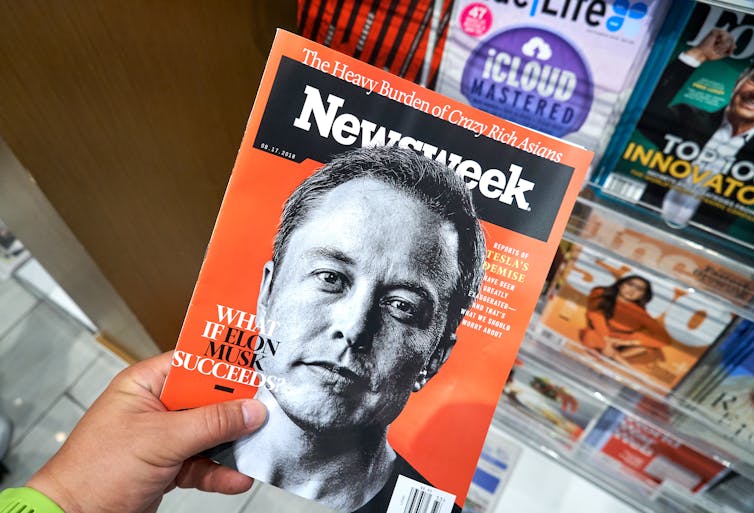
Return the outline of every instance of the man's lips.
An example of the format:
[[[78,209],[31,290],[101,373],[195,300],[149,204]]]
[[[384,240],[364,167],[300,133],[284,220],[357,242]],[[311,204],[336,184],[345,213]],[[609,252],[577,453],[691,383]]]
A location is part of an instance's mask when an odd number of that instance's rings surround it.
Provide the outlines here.
[[[301,364],[314,370],[321,370],[352,382],[358,384],[366,385],[368,382],[367,377],[354,371],[350,368],[330,361],[315,360],[313,361],[305,361]]]

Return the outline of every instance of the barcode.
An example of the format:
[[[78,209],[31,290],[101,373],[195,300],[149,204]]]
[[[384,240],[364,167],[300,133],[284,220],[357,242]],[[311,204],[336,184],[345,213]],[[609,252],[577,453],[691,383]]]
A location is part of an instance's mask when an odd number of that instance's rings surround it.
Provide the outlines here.
[[[428,492],[417,488],[412,488],[405,506],[403,513],[427,513],[428,509],[431,513],[435,513],[439,510],[440,500]],[[430,503],[433,505],[429,509]]]
[[[607,178],[603,186],[604,191],[632,202],[636,202],[640,199],[644,192],[646,187],[646,183],[614,173],[611,173]]]
[[[455,499],[455,496],[431,486],[400,475],[397,481],[386,513],[451,513]]]

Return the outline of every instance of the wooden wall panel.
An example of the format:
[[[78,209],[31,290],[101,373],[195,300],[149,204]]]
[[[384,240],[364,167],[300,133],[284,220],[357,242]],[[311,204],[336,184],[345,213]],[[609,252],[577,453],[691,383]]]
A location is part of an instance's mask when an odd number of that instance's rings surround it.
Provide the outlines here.
[[[51,2],[29,1],[5,3],[0,22],[0,133],[96,264],[161,348],[173,347],[249,113],[276,26],[295,30],[295,0],[183,2],[157,1]]]
[[[120,295],[113,287],[37,185],[5,143],[0,139],[0,218],[12,227],[32,254],[86,313],[101,330],[99,340],[112,349],[121,349],[117,352],[129,361],[145,358],[159,352],[158,348]]]

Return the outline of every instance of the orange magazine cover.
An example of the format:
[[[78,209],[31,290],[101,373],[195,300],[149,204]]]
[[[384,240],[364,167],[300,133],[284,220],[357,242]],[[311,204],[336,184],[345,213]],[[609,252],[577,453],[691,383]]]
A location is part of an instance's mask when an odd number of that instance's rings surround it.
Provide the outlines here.
[[[342,511],[383,512],[427,504],[434,513],[460,511],[493,414],[592,155],[584,149],[507,122],[293,34],[278,31],[178,341],[161,399],[172,410],[255,395],[269,407],[268,423],[254,435],[230,444],[217,458],[254,477]]]
[[[724,335],[736,316],[723,302],[693,289],[683,287],[665,277],[616,259],[590,247],[573,244],[569,261],[558,276],[541,316],[541,324],[561,336],[564,345],[598,370],[608,369],[630,378],[659,393],[665,394],[675,387],[712,345]]]

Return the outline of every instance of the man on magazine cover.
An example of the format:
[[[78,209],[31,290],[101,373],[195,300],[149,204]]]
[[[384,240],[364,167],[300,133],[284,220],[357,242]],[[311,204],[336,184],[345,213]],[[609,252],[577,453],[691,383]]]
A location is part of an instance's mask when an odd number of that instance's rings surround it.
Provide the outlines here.
[[[407,149],[378,147],[353,150],[336,158],[306,180],[288,197],[274,243],[272,260],[265,265],[256,314],[276,323],[275,338],[281,342],[275,355],[266,363],[265,374],[285,379],[285,385],[271,391],[260,387],[257,397],[269,407],[268,424],[256,434],[234,444],[235,465],[242,472],[344,512],[385,512],[399,474],[428,485],[427,480],[388,445],[387,428],[399,416],[412,392],[419,392],[447,360],[456,338],[455,332],[480,285],[485,252],[484,238],[464,182],[443,165]]]
[[[701,172],[709,170],[713,175],[723,173],[730,163],[741,159],[747,154],[746,160],[750,160],[754,147],[752,140],[754,133],[754,65],[745,70],[737,79],[727,107],[711,112],[683,103],[669,106],[677,92],[686,82],[694,71],[705,63],[727,58],[734,52],[736,46],[732,35],[723,29],[715,28],[710,31],[698,45],[680,54],[677,59],[667,66],[647,107],[646,112],[659,113],[659,118],[653,117],[639,126],[641,132],[661,149],[668,145],[665,135],[670,134],[685,141],[693,141],[701,150],[698,158],[691,164],[699,166]],[[693,184],[693,174],[677,184],[681,187],[665,191],[663,187],[650,183],[647,188],[649,201],[654,197],[661,202],[662,215],[667,223],[675,227],[685,227],[691,218],[698,213],[702,218],[714,220],[714,225],[722,230],[719,208],[706,205],[701,201],[706,190],[701,181]]]

